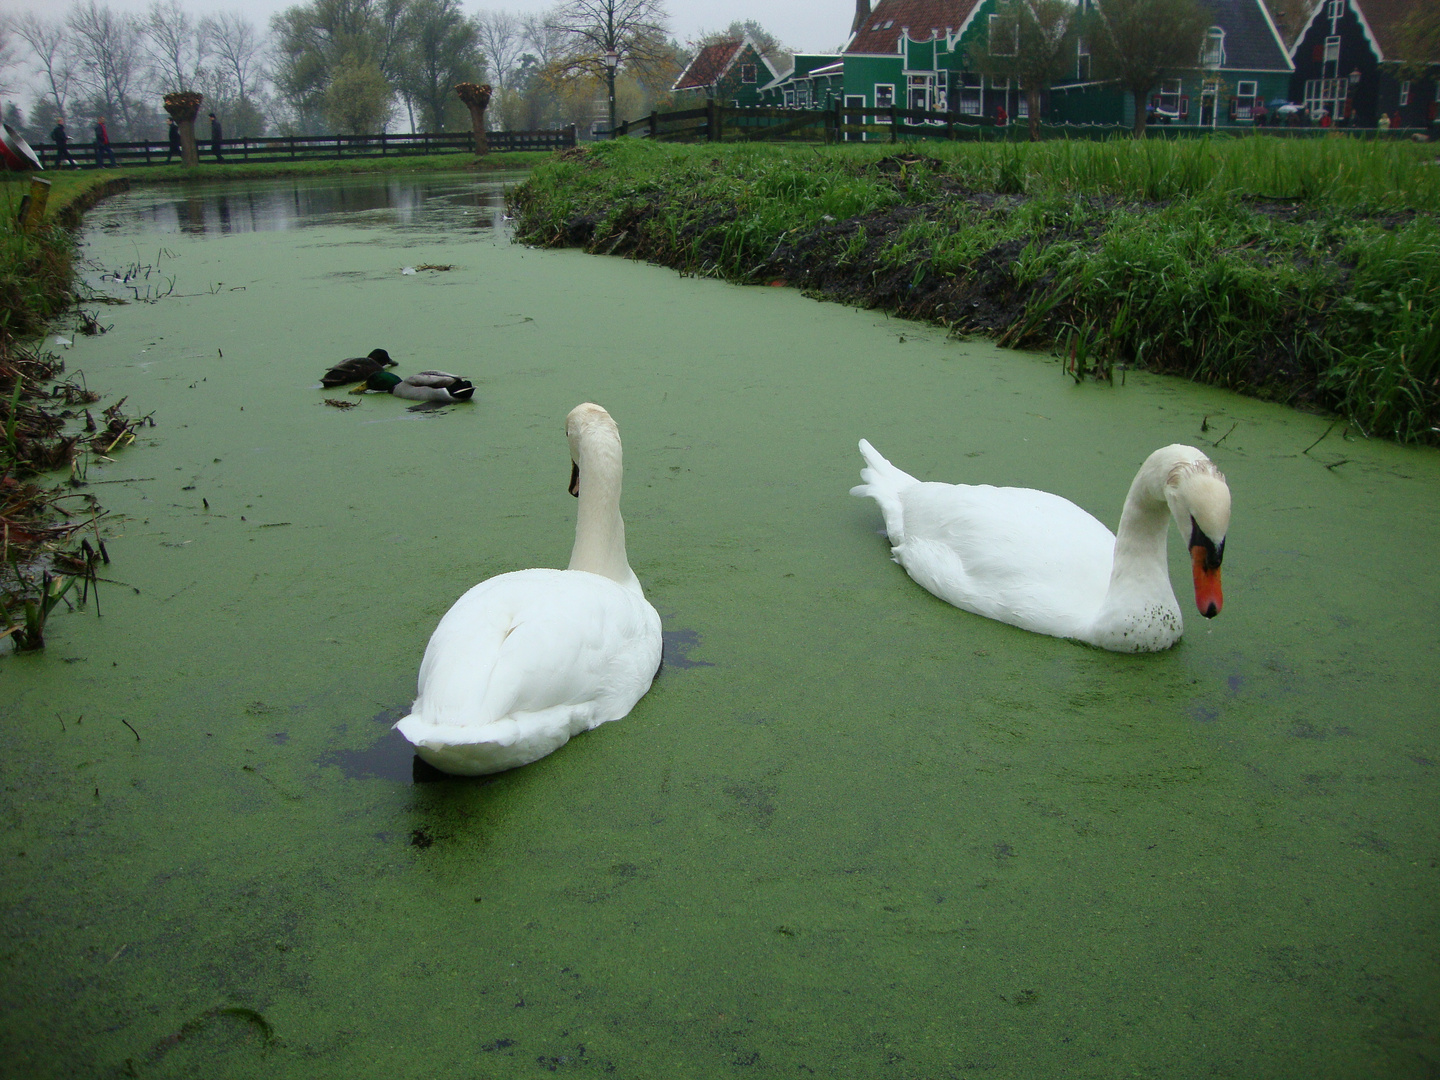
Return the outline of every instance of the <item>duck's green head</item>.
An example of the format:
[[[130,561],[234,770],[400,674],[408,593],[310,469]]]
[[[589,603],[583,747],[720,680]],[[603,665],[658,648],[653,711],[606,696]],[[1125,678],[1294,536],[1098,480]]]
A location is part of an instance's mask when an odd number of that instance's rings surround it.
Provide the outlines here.
[[[387,393],[391,392],[395,386],[402,381],[398,375],[388,371],[381,370],[371,374],[364,383],[351,392],[358,394],[370,390]]]

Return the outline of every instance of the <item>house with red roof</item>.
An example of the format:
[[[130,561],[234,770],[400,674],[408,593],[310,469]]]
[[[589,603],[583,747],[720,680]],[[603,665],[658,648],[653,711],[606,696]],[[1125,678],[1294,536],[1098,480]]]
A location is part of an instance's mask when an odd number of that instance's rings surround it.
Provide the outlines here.
[[[1416,6],[1403,0],[1323,0],[1317,3],[1291,51],[1295,71],[1289,87],[1290,101],[1302,103],[1313,120],[1327,112],[1341,126],[1375,128],[1382,114],[1388,116],[1389,126],[1435,130],[1440,109],[1440,56],[1410,56],[1402,32],[1402,21]]]
[[[681,73],[672,88],[679,100],[713,99],[730,105],[747,106],[761,104],[760,90],[775,81],[778,74],[751,38],[747,35],[741,39],[704,46]]]

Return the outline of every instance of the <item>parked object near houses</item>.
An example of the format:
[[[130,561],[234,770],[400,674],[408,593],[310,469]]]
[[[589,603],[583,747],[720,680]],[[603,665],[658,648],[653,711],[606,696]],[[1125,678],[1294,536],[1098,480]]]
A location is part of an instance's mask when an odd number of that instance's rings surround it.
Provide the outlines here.
[[[43,170],[43,165],[38,156],[25,139],[8,124],[2,124],[0,128],[0,159],[8,171],[36,171]]]
[[[579,497],[575,540],[568,569],[527,569],[492,577],[466,592],[443,617],[429,641],[420,669],[417,696],[409,714],[395,725],[423,760],[448,773],[477,776],[521,766],[551,753],[576,734],[626,716],[649,688],[662,658],[661,621],[629,566],[619,505],[623,467],[619,429],[604,408],[587,402],[570,411],[566,426],[572,461],[571,493]]]
[[[1177,444],[1153,452],[1133,479],[1116,535],[1083,509],[1058,496],[1034,489],[923,483],[891,464],[863,439],[859,448],[867,464],[851,494],[875,498],[882,511],[894,558],[920,586],[957,607],[1034,632],[1068,638],[1113,651],[1142,652],[1165,650],[1180,639],[1183,619],[1170,582],[1166,554],[1168,523],[1173,518],[1191,550],[1197,608],[1207,619],[1218,615],[1223,604],[1220,571],[1231,508],[1230,492],[1222,474],[1199,449]]]

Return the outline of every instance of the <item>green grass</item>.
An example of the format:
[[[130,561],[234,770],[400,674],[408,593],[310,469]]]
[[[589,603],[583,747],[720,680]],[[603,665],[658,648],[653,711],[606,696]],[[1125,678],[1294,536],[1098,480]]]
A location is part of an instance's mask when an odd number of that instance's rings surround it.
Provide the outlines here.
[[[1428,145],[1341,139],[1216,138],[1199,140],[812,146],[681,145],[622,140],[540,166],[512,197],[525,241],[627,255],[744,283],[783,278],[826,297],[940,321],[962,332],[989,332],[1008,345],[1057,348],[1072,374],[1111,377],[1117,364],[1172,372],[1254,394],[1337,411],[1365,431],[1405,441],[1440,442],[1440,200],[1440,170]]]

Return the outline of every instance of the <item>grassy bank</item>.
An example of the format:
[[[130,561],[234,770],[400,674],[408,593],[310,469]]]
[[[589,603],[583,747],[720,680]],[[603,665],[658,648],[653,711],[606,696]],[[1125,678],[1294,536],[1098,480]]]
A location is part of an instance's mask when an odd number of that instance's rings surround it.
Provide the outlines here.
[[[1219,139],[1190,141],[817,147],[679,146],[625,140],[563,155],[539,167],[513,197],[523,241],[647,259],[691,273],[750,283],[787,282],[821,297],[941,322],[959,333],[989,333],[1008,345],[1056,348],[1072,375],[1112,377],[1117,364],[1175,373],[1253,394],[1338,412],[1367,432],[1407,441],[1440,442],[1440,181],[1433,147],[1337,140]]]

